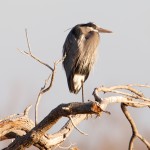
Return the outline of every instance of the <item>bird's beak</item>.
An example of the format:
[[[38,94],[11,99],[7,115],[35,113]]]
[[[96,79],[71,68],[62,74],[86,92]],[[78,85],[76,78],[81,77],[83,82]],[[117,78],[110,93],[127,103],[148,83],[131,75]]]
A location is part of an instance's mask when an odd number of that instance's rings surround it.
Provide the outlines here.
[[[98,27],[98,29],[97,27],[98,32],[103,33],[112,33],[112,31]]]

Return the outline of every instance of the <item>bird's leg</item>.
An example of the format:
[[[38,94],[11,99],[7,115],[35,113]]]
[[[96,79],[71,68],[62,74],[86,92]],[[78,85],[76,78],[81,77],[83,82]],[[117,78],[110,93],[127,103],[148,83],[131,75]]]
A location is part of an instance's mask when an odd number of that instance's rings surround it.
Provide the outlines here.
[[[84,104],[84,82],[82,81],[81,80],[82,84],[82,101]]]

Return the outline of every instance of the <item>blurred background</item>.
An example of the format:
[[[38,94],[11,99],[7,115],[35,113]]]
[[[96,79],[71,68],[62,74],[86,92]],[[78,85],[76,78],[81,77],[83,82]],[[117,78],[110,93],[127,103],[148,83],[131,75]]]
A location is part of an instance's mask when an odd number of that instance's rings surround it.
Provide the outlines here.
[[[101,43],[98,48],[99,54],[94,68],[85,84],[85,100],[93,99],[92,94],[94,88],[102,85],[109,86],[135,83],[142,84],[150,84],[150,16],[149,18],[150,10],[149,0],[129,0],[123,1],[115,0],[111,1],[105,0],[82,0],[60,0],[46,0],[42,1],[38,0],[14,0],[12,1],[7,0],[1,1],[0,8],[0,65],[1,71],[0,84],[0,98],[1,102],[0,109],[0,119],[12,114],[22,113],[27,106],[32,104],[33,106],[30,112],[31,119],[34,119],[34,108],[38,93],[40,89],[43,85],[45,80],[50,74],[50,70],[40,64],[34,60],[20,53],[17,49],[27,50],[27,46],[25,36],[25,28],[27,28],[32,52],[36,56],[53,67],[53,62],[62,57],[62,47],[69,30],[65,31],[79,23],[93,22],[102,27],[113,31],[113,34],[101,34]],[[107,111],[111,111],[111,115],[103,114],[101,118],[96,118],[89,119],[81,123],[78,127],[89,135],[87,136],[81,135],[76,129],[62,146],[68,146],[72,143],[77,145],[82,150],[127,150],[129,141],[131,134],[131,129],[120,108],[119,104],[108,106]],[[72,94],[68,91],[66,76],[61,64],[59,64],[57,69],[53,86],[51,90],[42,97],[39,108],[39,121],[43,119],[51,110],[61,103],[65,103],[77,101],[81,102],[81,92],[77,95]],[[149,116],[150,110],[147,108],[138,109],[130,108],[130,111],[136,123],[140,133],[150,141],[150,118]],[[59,130],[68,119],[64,118],[57,123],[55,127],[48,132],[53,133]],[[147,148],[140,141],[136,139],[135,150],[144,150]],[[8,145],[10,141],[0,142],[0,149]],[[150,90],[146,90],[142,89],[146,95],[150,97]],[[28,149],[36,149],[34,146]]]

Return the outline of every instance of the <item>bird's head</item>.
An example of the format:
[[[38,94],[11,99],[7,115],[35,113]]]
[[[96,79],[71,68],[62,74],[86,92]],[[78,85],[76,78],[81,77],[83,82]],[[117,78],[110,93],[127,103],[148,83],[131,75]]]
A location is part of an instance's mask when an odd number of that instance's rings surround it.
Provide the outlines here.
[[[101,33],[112,33],[112,31],[105,29],[102,28],[91,22],[88,23],[79,25],[86,28],[87,28],[91,31],[93,31]]]

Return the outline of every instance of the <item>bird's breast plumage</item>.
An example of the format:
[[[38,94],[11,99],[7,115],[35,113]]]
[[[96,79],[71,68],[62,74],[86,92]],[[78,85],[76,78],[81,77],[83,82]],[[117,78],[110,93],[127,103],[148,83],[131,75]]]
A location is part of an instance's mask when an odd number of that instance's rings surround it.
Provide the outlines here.
[[[97,48],[99,41],[99,34],[94,32],[89,32],[88,34],[84,36],[84,38],[82,42],[83,42],[82,49],[80,49],[80,56],[79,54],[78,60],[76,64],[76,65],[78,69],[76,69],[80,72],[79,73],[83,74],[87,74],[86,80],[88,76],[88,75],[91,70],[96,59],[97,49]]]

